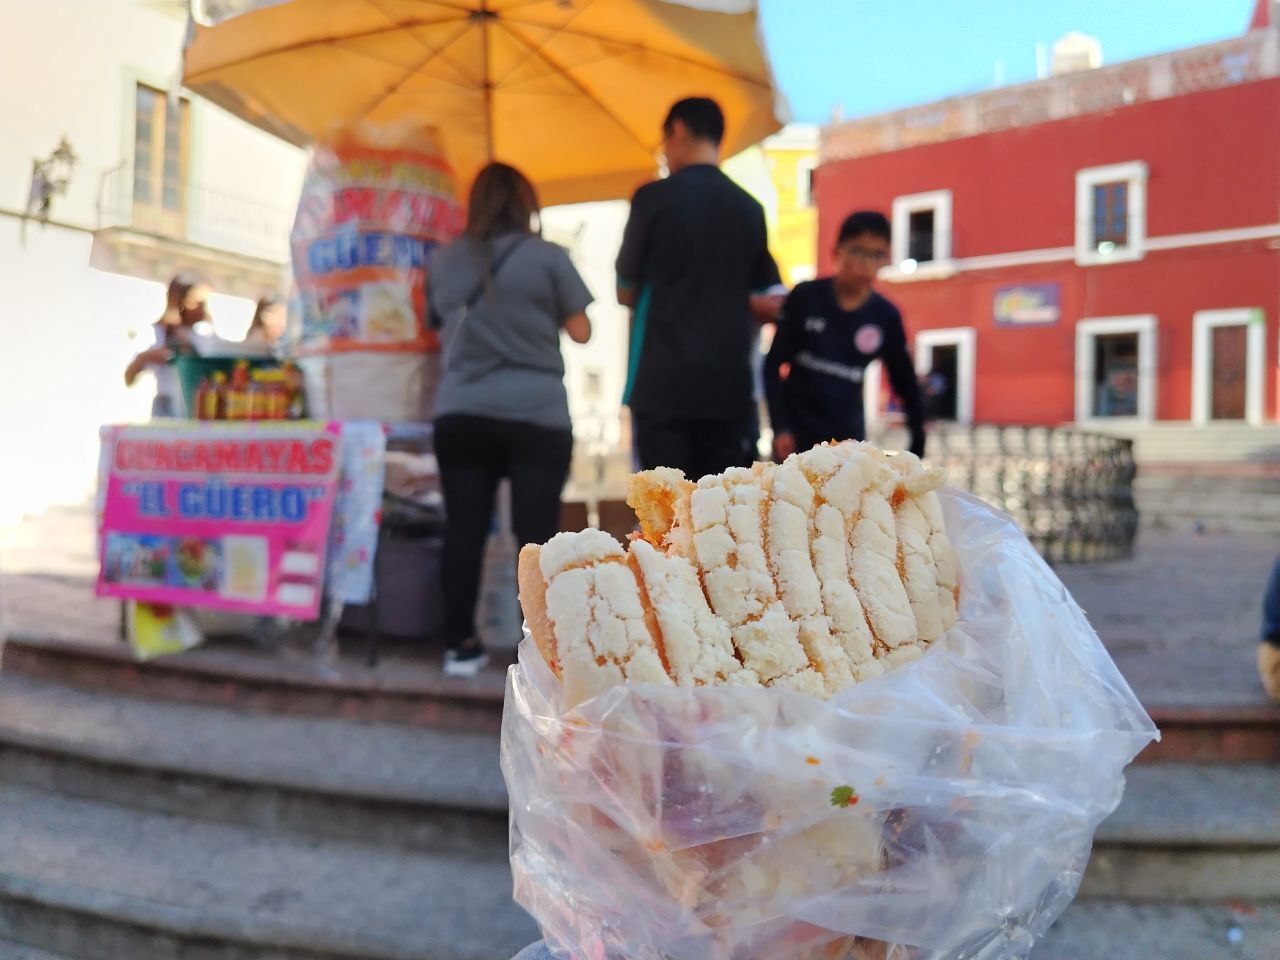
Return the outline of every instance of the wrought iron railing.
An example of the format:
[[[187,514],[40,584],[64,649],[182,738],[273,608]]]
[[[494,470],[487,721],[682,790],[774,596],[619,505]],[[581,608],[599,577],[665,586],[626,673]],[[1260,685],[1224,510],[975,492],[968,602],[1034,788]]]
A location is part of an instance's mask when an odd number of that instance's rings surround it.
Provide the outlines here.
[[[289,258],[289,238],[293,215],[290,210],[208,188],[192,183],[182,183],[166,197],[163,183],[148,183],[150,198],[136,197],[134,169],[129,163],[123,163],[103,173],[100,181],[97,206],[98,228],[121,227],[152,235],[186,242],[278,263],[286,263]]]
[[[923,105],[827,126],[821,134],[820,159],[826,163],[1091,113],[1280,75],[1280,30],[1273,28],[1210,44]]]
[[[1136,470],[1131,440],[1063,428],[1004,426],[939,426],[929,434],[927,452],[929,461],[946,469],[949,483],[971,492],[1013,516],[1039,551],[1052,564],[1131,557],[1139,522],[1132,489]]]

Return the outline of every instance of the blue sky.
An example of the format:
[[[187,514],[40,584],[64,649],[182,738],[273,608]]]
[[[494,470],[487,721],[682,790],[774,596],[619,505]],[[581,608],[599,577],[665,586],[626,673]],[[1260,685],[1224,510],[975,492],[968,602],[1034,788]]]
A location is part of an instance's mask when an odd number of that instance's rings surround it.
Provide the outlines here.
[[[837,103],[850,118],[992,87],[999,68],[1006,84],[1035,79],[1037,42],[1047,45],[1071,29],[1093,34],[1102,41],[1104,62],[1115,62],[1237,35],[1245,30],[1255,0],[759,0],[766,38],[778,82],[790,103],[795,121],[824,123]]]

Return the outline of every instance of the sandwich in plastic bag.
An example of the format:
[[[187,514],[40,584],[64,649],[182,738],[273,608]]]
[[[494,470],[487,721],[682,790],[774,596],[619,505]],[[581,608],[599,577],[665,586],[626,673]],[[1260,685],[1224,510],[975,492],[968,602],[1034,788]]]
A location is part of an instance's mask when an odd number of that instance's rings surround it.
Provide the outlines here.
[[[597,531],[563,535],[521,555],[521,595],[529,630],[508,679],[501,757],[511,799],[511,857],[517,901],[536,919],[554,955],[575,960],[767,960],[775,958],[1023,958],[1072,899],[1086,865],[1095,828],[1120,802],[1124,768],[1157,732],[1078,607],[1010,518],[968,495],[940,486],[941,476],[907,455],[887,457],[868,445],[845,443],[691,484],[673,471],[638,475],[632,493],[645,535],[626,551]]]

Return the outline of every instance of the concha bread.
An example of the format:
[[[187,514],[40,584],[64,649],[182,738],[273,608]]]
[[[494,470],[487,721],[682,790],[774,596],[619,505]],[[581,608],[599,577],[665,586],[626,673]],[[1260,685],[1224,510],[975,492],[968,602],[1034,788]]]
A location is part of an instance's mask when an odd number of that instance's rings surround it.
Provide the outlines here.
[[[595,528],[556,536],[545,544],[525,546],[519,560],[520,599],[533,640],[553,671],[563,680],[566,710],[618,683],[775,686],[823,697],[916,659],[955,623],[959,586],[954,552],[948,541],[936,492],[943,477],[909,454],[887,455],[869,443],[821,444],[778,465],[760,464],[690,481],[677,470],[661,469],[633,475],[628,500],[640,519],[641,533],[627,548]]]

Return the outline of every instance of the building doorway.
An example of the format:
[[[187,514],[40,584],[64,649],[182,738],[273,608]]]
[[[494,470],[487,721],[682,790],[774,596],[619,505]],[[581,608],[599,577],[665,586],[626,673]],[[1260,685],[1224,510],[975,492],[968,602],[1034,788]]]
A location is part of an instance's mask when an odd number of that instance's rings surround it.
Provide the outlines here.
[[[920,331],[915,338],[915,363],[917,372],[922,380],[926,417],[936,420],[968,424],[972,422],[974,406],[975,332],[972,327]]]
[[[957,378],[958,374],[958,346],[952,344],[936,345],[932,351],[932,360],[923,378],[924,407],[926,419],[945,421],[957,420],[958,402]]]
[[[1192,420],[1205,425],[1212,421],[1240,421],[1257,424],[1262,422],[1265,351],[1265,322],[1262,311],[1249,308],[1201,311],[1194,315],[1193,337]]]
[[[1094,371],[1092,387],[1093,397],[1092,416],[1132,418],[1138,416],[1138,396],[1139,376],[1138,361],[1139,333],[1115,333],[1098,335],[1094,340]]]
[[[1099,420],[1150,420],[1154,417],[1155,394],[1155,352],[1156,320],[1151,316],[1081,320],[1077,326],[1076,363],[1076,417],[1078,421]]]
[[[1210,418],[1216,420],[1244,420],[1246,403],[1246,362],[1247,358],[1246,327],[1242,325],[1216,326],[1211,332],[1211,357]]]

